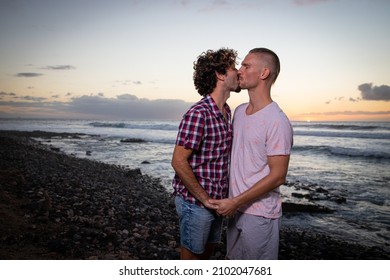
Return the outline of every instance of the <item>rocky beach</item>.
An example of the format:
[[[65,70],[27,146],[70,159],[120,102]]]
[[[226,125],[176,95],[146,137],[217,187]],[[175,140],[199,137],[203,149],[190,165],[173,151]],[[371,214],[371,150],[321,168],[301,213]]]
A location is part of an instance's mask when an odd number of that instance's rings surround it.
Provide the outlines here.
[[[31,132],[9,131],[0,131],[0,259],[7,260],[75,260],[94,259],[111,260],[115,259],[128,260],[166,260],[179,259],[179,239],[177,218],[172,197],[160,183],[159,179],[142,174],[140,170],[73,157],[47,145],[43,145],[31,138],[43,138],[49,141],[51,137],[83,137],[79,134],[53,133],[38,131]],[[338,239],[334,237],[294,227],[284,228],[281,233],[279,258],[283,260],[354,260],[389,259],[389,254],[380,247],[371,247]],[[292,215],[300,211],[312,211],[314,216],[318,211],[326,211],[326,209],[303,208],[293,204],[284,204],[283,212]],[[223,242],[219,246],[214,259],[225,259],[225,246]]]

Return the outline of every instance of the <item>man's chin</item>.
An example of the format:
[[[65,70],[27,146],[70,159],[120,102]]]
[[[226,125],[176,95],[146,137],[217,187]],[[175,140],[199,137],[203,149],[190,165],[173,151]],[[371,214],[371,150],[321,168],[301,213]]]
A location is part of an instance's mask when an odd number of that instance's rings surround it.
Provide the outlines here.
[[[234,92],[239,93],[241,91],[241,87],[238,86],[234,91]]]

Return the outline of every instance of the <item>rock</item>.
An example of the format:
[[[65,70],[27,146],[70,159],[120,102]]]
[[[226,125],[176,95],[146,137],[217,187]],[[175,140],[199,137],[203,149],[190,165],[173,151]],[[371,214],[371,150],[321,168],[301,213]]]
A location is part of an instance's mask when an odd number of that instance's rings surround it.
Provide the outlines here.
[[[283,202],[282,205],[282,211],[286,213],[297,212],[319,213],[332,213],[335,211],[326,207],[312,204],[300,204],[288,202]]]
[[[125,139],[121,139],[120,142],[123,143],[142,143],[147,142],[143,139],[139,138],[127,138]]]
[[[56,152],[60,152],[60,148],[54,147],[50,147],[51,150]]]
[[[126,171],[126,176],[128,177],[132,177],[137,176],[135,177],[142,176],[141,170],[138,168],[136,169],[131,169]]]

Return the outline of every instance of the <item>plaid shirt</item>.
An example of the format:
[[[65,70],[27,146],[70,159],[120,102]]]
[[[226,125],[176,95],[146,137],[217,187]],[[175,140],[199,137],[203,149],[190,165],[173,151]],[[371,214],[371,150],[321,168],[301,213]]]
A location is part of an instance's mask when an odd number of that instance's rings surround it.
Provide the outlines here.
[[[225,103],[225,108],[227,115],[227,122],[224,118],[211,96],[208,95],[191,107],[184,116],[180,124],[176,141],[176,145],[184,146],[187,150],[192,148],[193,152],[189,159],[189,163],[198,181],[211,198],[218,199],[227,197],[228,187],[228,170],[232,140],[232,133],[231,112],[229,106]],[[198,200],[194,198],[184,185],[182,181],[176,173],[172,183],[174,190],[174,195],[180,195],[184,200],[203,206]]]

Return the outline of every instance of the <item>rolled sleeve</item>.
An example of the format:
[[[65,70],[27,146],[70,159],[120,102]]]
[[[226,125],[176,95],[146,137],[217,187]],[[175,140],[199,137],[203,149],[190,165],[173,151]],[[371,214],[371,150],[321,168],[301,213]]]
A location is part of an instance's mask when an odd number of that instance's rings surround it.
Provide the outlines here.
[[[177,136],[176,144],[184,147],[188,149],[198,150],[201,144],[203,135],[204,135],[204,131],[205,121],[203,116],[200,112],[196,111],[192,111],[184,115],[183,119],[179,127],[178,138]]]

